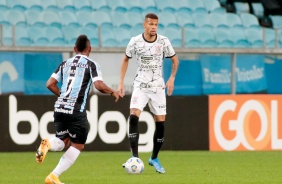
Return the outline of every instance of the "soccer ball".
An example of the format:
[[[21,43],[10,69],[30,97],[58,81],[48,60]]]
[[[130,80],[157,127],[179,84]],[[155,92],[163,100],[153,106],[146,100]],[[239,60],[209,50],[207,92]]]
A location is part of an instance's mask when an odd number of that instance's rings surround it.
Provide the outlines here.
[[[144,170],[144,164],[142,160],[140,158],[136,157],[131,157],[133,158],[129,158],[126,162],[125,165],[125,169],[127,173],[132,174],[141,174]]]

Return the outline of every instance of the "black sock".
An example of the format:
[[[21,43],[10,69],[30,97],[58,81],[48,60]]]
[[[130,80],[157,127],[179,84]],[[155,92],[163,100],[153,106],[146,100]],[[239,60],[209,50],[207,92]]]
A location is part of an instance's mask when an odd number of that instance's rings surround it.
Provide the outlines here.
[[[153,142],[154,142],[153,151],[151,158],[153,159],[157,158],[159,152],[161,148],[164,141],[164,121],[159,121],[161,122],[156,122],[156,128],[154,133]]]
[[[139,117],[138,117],[135,115],[130,115],[129,120],[129,137],[131,149],[132,153],[134,157],[138,157],[138,148],[139,134],[138,125]]]

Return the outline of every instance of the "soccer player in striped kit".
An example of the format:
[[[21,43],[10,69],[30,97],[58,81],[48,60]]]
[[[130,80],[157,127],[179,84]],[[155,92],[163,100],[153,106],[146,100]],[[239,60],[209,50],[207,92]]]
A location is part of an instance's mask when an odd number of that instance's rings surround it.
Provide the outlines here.
[[[119,96],[118,92],[108,87],[103,81],[100,67],[97,62],[93,61],[89,57],[91,50],[91,45],[89,40],[86,35],[81,35],[77,38],[74,49],[76,55],[61,63],[46,83],[48,89],[55,94],[58,98],[54,106],[54,122],[56,129],[56,137],[49,139],[43,139],[36,153],[36,160],[40,165],[44,160],[48,151],[61,151],[65,148],[67,148],[55,169],[46,177],[45,182],[47,184],[61,184],[59,177],[62,173],[72,166],[72,165],[76,160],[83,149],[87,138],[89,128],[86,111],[86,105],[89,91],[93,84],[97,90],[98,90],[102,93],[109,94],[114,98],[116,102],[119,100]],[[58,82],[62,82],[61,88],[58,87]]]

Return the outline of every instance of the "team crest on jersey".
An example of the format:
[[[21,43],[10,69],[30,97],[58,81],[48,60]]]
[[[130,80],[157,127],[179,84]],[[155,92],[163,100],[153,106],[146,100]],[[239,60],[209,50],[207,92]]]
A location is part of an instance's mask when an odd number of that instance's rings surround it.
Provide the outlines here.
[[[159,45],[157,45],[156,44],[155,49],[156,54],[161,54],[161,47],[163,46]]]

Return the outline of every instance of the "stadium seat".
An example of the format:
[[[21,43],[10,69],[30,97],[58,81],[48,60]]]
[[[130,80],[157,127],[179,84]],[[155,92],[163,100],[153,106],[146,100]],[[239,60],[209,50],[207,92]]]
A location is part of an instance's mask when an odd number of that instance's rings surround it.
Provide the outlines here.
[[[28,27],[28,35],[29,37],[32,41],[32,46],[45,46],[49,44],[49,39],[48,39],[44,30],[44,28],[40,27]],[[50,34],[52,33],[47,33]]]
[[[69,11],[60,11],[59,15],[60,15],[61,24],[64,26],[68,26],[79,27],[80,25],[78,21],[77,22],[77,18],[76,16],[73,12]]]
[[[177,22],[179,25],[179,26],[187,28],[193,28],[195,27],[194,20],[191,13],[187,11],[186,12],[184,11],[179,11],[181,12],[176,11],[175,14],[176,19],[177,17]]]
[[[100,11],[109,12],[111,11],[111,7],[109,5],[108,7],[107,0],[97,0],[99,1],[95,0],[89,0],[92,8],[94,11]]]
[[[32,45],[32,41],[30,37],[29,38],[28,29],[26,27],[22,27],[16,26],[15,29],[15,35],[16,45],[19,46],[30,46]]]
[[[229,28],[228,21],[226,18],[226,14],[224,13],[215,12],[211,12],[208,16],[210,23],[211,24],[213,28]]]
[[[188,48],[192,47],[190,48],[200,47],[201,43],[198,37],[198,34],[196,29],[195,29],[188,28],[184,29],[184,47],[186,48]]]
[[[209,14],[205,12],[206,13],[200,12],[202,13],[193,13],[193,18],[195,25],[196,29],[197,28],[203,27],[212,28],[212,25],[209,19]]]
[[[126,16],[130,18],[130,23],[132,28],[133,27],[138,26],[143,27],[144,18],[140,12],[134,11],[130,11],[126,13],[128,15]]]
[[[57,12],[61,11],[60,7],[57,5],[57,1],[55,0],[46,0],[48,1],[44,0],[41,0],[41,4],[43,7],[44,11],[52,11]]]
[[[142,13],[143,7],[142,9],[142,4],[141,0],[135,0],[133,1],[127,1],[127,5],[128,7],[127,12],[133,12]]]
[[[45,26],[45,22],[43,21],[42,14],[41,12],[32,10],[28,10],[26,11],[25,12],[26,21],[29,27],[30,26],[39,27],[43,27]]]
[[[176,11],[178,12],[175,12],[175,15],[177,19],[178,24],[182,27],[187,28],[194,28],[195,26],[194,21],[192,15],[188,12],[180,11],[181,12]]]
[[[41,12],[43,10],[43,6],[41,5],[41,1],[39,0],[34,0],[30,1],[26,0],[22,0],[21,3],[25,8],[26,6],[26,10],[24,11],[28,10],[39,11]]]
[[[176,10],[175,13],[179,13],[181,12],[186,13],[190,13],[191,15],[193,11],[191,7],[188,6],[187,0],[177,0],[177,3],[176,1],[172,1],[174,2],[174,6]]]
[[[242,23],[245,28],[259,28],[257,29],[261,28],[261,27],[256,16],[252,14],[248,13],[241,13],[240,16]]]
[[[131,38],[131,34],[130,29],[128,29],[121,27],[115,27],[113,31],[115,37],[117,42],[117,47],[126,47],[128,44]]]
[[[146,14],[151,12],[152,13],[157,13],[158,11],[158,9],[156,5],[155,1],[149,0],[142,0],[141,3],[142,5],[144,17],[145,15]]]
[[[174,28],[165,28],[164,31],[164,36],[168,37],[168,38],[170,41],[173,47],[181,48],[182,46],[182,29]]]
[[[236,13],[238,14],[243,13],[250,13],[250,8],[248,3],[246,2],[235,2],[234,4],[236,9]]]
[[[200,0],[195,0],[197,1],[193,0],[187,0],[187,6],[190,7],[193,13],[202,13],[202,12],[206,13],[207,11],[202,1]]]
[[[117,47],[118,44],[114,34],[113,29],[102,29],[101,32],[101,46],[104,47]]]
[[[79,29],[76,28],[71,26],[63,26],[62,28],[62,32],[65,40],[66,42],[66,46],[72,46],[72,48],[75,44],[76,40],[79,35]]]
[[[222,48],[229,48],[233,47],[233,43],[231,39],[230,40],[229,35],[230,29],[228,28],[229,29],[223,28],[216,28],[215,27],[214,32],[215,39],[218,45],[217,46],[217,47]]]
[[[62,26],[59,14],[57,12],[51,11],[43,11],[42,14],[42,18],[46,25],[54,26],[59,28],[63,27]]]
[[[249,28],[245,29],[247,39],[250,44],[250,47],[257,48],[262,48],[263,46],[263,31],[261,27],[261,29],[253,28]]]
[[[256,3],[252,3],[251,5],[253,10],[253,14],[259,18],[262,18],[264,15],[264,8],[262,4],[263,3],[258,2]]]
[[[21,11],[23,12],[28,8],[24,3],[23,4],[21,0],[7,0],[6,3],[7,1],[7,6],[12,9],[15,10]]]
[[[158,34],[166,36],[168,35],[165,35],[165,29],[166,29],[168,28],[158,27],[157,31],[157,35]]]
[[[281,29],[282,27],[282,15],[272,15],[270,16],[273,26],[274,29]]]
[[[265,39],[264,43],[265,47],[270,48],[274,48],[276,45],[276,34],[274,29],[270,28],[264,28]]]
[[[222,8],[218,0],[203,0],[203,3],[205,7],[208,12],[213,12],[224,13],[226,12],[225,8]]]
[[[99,28],[85,27],[81,27],[79,30],[79,34],[82,34],[87,35],[88,39],[90,40],[91,46],[98,47],[99,47],[100,43],[99,42]]]
[[[132,28],[131,27],[131,23],[129,22],[129,18],[127,13],[123,12],[116,11],[112,12],[111,17],[112,22],[115,27],[122,27],[128,29]]]
[[[70,11],[75,12],[76,9],[73,3],[73,0],[57,0],[57,6],[62,10],[66,10]]]
[[[213,33],[212,28],[208,28],[202,27],[203,28],[199,28],[197,29],[198,39],[199,39],[201,44],[200,47],[206,48],[210,48],[213,47],[211,48],[217,47],[217,43],[215,39],[215,37]]]
[[[73,3],[74,6],[76,11],[82,10],[85,11],[90,11],[88,12],[92,11],[92,7],[90,1],[88,0],[78,0],[80,1],[74,0]]]
[[[62,30],[56,27],[50,26],[48,26],[44,28],[45,33],[49,41],[49,45],[47,46],[66,46],[66,42],[64,38],[64,36]]]
[[[110,8],[114,11],[121,12],[126,12],[127,10],[127,5],[126,1],[122,0],[107,0],[107,3]]]
[[[4,12],[1,12],[0,20],[0,24],[3,25],[11,25],[10,21],[9,21],[7,16],[9,15],[7,15],[9,11],[5,12],[7,11],[2,11]]]
[[[9,11],[8,10],[7,15],[8,20],[12,25],[19,26],[27,26],[27,23],[25,17],[24,12],[20,11],[16,9],[13,9]]]
[[[10,9],[7,4],[6,1],[7,0],[0,0],[0,11],[2,12],[6,11]]]
[[[159,20],[159,27],[168,28],[168,27],[177,28],[178,28],[179,30],[180,26],[177,22],[177,20],[174,14],[175,13],[167,12],[161,12],[158,14]]]
[[[139,26],[135,26],[130,29],[131,35],[131,37],[136,36],[143,33],[144,31],[144,27]],[[158,34],[158,29],[157,32]]]
[[[108,13],[104,11],[94,11],[93,13],[94,15],[92,20],[91,21],[98,24],[100,28],[105,29],[112,29],[113,27],[113,23],[109,14],[110,13]]]
[[[175,1],[167,0],[162,0],[160,1],[161,0],[157,1],[156,2],[157,7],[160,12],[167,12],[174,13],[176,10],[174,5],[175,3]]]
[[[82,10],[81,11],[77,11],[76,13],[76,17],[78,22],[82,27],[86,27],[97,28],[99,27],[99,24],[95,21],[97,18],[102,19],[102,17],[95,17],[95,12],[91,12]]]
[[[220,4],[223,6],[225,6],[227,4],[227,0],[219,0]]]
[[[2,38],[3,38],[2,42],[4,46],[12,46],[13,44],[13,26],[9,25],[1,25],[2,27],[3,32],[2,34]]]
[[[226,13],[226,19],[229,26],[229,28],[242,28],[243,30],[243,25],[240,17],[239,16],[239,15],[232,13]]]
[[[250,47],[250,43],[248,41],[246,37],[246,34],[244,30],[240,28],[230,28],[229,35],[229,39],[234,43],[234,47],[239,48],[246,48]]]

